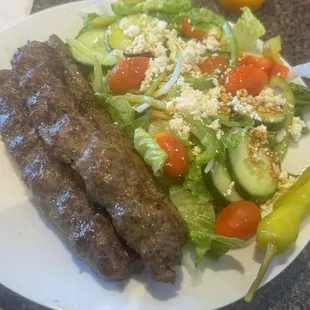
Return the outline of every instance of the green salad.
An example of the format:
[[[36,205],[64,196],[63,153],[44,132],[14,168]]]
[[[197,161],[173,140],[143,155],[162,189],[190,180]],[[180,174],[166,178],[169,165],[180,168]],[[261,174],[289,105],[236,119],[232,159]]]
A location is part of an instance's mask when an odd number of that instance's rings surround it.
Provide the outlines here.
[[[296,178],[282,169],[281,163],[291,143],[297,143],[309,130],[303,118],[303,108],[310,104],[310,92],[306,87],[286,82],[289,70],[281,58],[281,40],[279,35],[259,45],[258,40],[265,35],[265,28],[248,8],[244,8],[242,15],[233,27],[225,19],[206,8],[195,8],[190,0],[125,0],[111,4],[114,15],[89,14],[85,20],[85,25],[76,38],[67,41],[74,59],[84,67],[98,99],[106,108],[112,119],[132,141],[136,150],[154,175],[159,186],[168,193],[171,200],[186,222],[189,230],[189,239],[196,249],[196,265],[200,263],[203,257],[218,258],[232,248],[245,247],[245,241],[254,236],[262,213],[270,213],[273,202],[295,182]]]

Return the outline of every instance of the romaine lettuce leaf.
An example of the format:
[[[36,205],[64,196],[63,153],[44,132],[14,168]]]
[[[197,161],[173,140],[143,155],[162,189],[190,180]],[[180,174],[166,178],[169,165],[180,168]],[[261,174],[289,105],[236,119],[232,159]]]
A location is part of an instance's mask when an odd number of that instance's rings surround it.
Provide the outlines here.
[[[186,118],[186,120],[189,124],[191,128],[191,132],[197,137],[205,149],[202,153],[196,156],[195,161],[198,165],[202,165],[207,163],[212,159],[216,157],[219,151],[219,146],[220,148],[219,142],[216,137],[215,131],[207,127],[203,122],[189,117],[190,118]]]
[[[131,139],[135,138],[134,137],[134,133],[137,128],[142,128],[147,131],[151,122],[152,115],[152,111],[150,110],[148,110],[145,114],[134,120],[130,123],[126,125],[123,129],[123,130],[127,136]]]
[[[92,84],[93,91],[96,93],[99,93],[104,91],[103,73],[102,66],[96,57],[94,64],[94,78]]]
[[[240,145],[244,138],[245,134],[245,130],[238,127],[237,127],[229,129],[227,132],[225,132],[221,139],[222,142],[225,147],[225,148],[232,149],[236,148]]]
[[[116,96],[111,98],[108,103],[108,111],[113,121],[118,123],[118,125],[122,128],[131,123],[135,118],[135,111],[134,109],[127,100],[120,96]]]
[[[150,96],[133,94],[128,93],[124,95],[123,94],[123,98],[127,100],[130,103],[139,103],[141,104],[146,103],[150,105],[156,109],[165,111],[166,109],[166,102],[159,100],[156,99]]]
[[[192,22],[195,23],[206,23],[204,24],[210,23],[214,24],[222,28],[225,22],[225,19],[220,15],[215,14],[214,12],[210,10],[205,8],[200,8],[202,9],[199,9],[198,13],[195,17],[195,13],[190,17]]]
[[[146,132],[143,128],[137,128],[134,133],[134,146],[138,153],[143,158],[147,165],[151,167],[154,174],[156,177],[162,173],[164,164],[167,158],[167,155],[158,144],[152,137],[151,135]]]
[[[293,93],[295,101],[295,105],[298,106],[305,107],[310,105],[310,88],[294,83],[289,83],[289,85],[290,89]]]
[[[149,0],[147,1],[140,2],[133,4],[131,4],[119,1],[111,4],[112,9],[115,14],[124,16],[146,12],[160,12],[172,14],[190,10],[193,6],[191,0]]]
[[[233,32],[238,44],[239,52],[250,51],[256,51],[256,46],[257,40],[266,33],[264,26],[260,22],[251,11],[249,8],[243,8],[243,13],[237,22],[233,29]]]
[[[189,76],[187,77],[185,77],[184,81],[190,85],[193,89],[203,91],[207,91],[215,87],[215,86],[211,78],[207,78],[206,76],[199,77]]]
[[[243,140],[244,139],[245,129],[238,127],[234,127],[232,128],[231,128],[227,131],[224,134],[221,138],[219,142],[219,146],[217,159],[222,163],[226,163],[226,150],[229,149],[237,148]]]
[[[172,202],[176,207],[187,224],[189,232],[189,239],[196,249],[196,258],[195,263],[197,267],[206,253],[215,249],[214,256],[218,257],[223,254],[225,254],[228,248],[244,247],[247,244],[243,241],[235,238],[228,238],[215,234],[215,213],[214,208],[211,202],[207,202],[199,196],[195,197],[191,194],[192,193],[181,186],[175,186],[170,188],[169,195]]]
[[[196,163],[194,162],[190,167],[185,177],[184,183],[183,185],[184,189],[190,190],[193,196],[197,197],[198,195],[199,197],[201,202],[205,201],[205,204],[213,199],[211,195],[207,190],[204,183],[202,176],[202,167]]]
[[[181,12],[177,15],[173,21],[180,24],[182,19],[185,18],[189,19],[193,25],[197,26],[198,25],[206,25],[211,23],[216,25],[220,27],[222,27],[225,22],[225,19],[221,16],[216,14],[212,11],[208,9],[204,8],[193,8],[193,9]]]
[[[218,117],[219,119],[220,124],[221,124],[228,127],[249,127],[253,125],[254,121],[252,118],[246,115],[242,115],[237,118],[233,118],[233,119],[228,116],[222,116]]]
[[[222,28],[223,30],[224,35],[223,38],[223,45],[225,45],[227,46],[230,53],[230,65],[234,67],[237,65],[238,61],[238,46],[236,38],[228,22],[225,22]]]
[[[282,62],[280,51],[281,53],[282,48],[281,37],[278,35],[274,37],[269,39],[264,43],[263,48],[262,54],[264,58],[272,60],[272,61],[281,65],[283,65],[283,60]]]

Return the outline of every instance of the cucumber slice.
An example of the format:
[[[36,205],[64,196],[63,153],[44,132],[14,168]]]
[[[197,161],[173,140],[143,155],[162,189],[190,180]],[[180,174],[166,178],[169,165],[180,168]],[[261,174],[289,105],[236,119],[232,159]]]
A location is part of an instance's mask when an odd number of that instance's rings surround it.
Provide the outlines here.
[[[133,44],[133,39],[125,35],[123,31],[119,26],[119,22],[116,22],[110,26],[106,34],[106,42],[110,49],[116,49],[120,50],[124,52],[130,48]]]
[[[261,125],[265,125],[269,131],[277,131],[282,129],[285,127],[286,119],[286,115],[283,113],[272,113],[262,112],[258,112],[259,116],[263,119],[259,121],[257,120],[255,120],[255,125],[257,126]]]
[[[101,26],[107,26],[111,24],[117,20],[117,16],[113,15],[100,15],[102,16],[98,16],[92,19],[88,22],[88,25]]]
[[[109,26],[108,30],[106,34],[106,42],[110,49],[117,49],[122,51],[126,53],[134,44],[134,38],[127,36],[121,28],[119,23],[123,23],[132,26],[139,26],[141,33],[146,33],[158,23],[157,19],[147,15],[143,14],[144,15],[138,14],[136,15],[126,16]]]
[[[76,39],[84,44],[89,48],[106,56],[109,52],[105,43],[105,38],[106,28],[92,27],[94,28],[90,28],[87,30],[82,32],[78,35]]]
[[[119,58],[117,57],[112,53],[110,53],[104,54],[97,51],[93,50],[83,43],[77,40],[67,40],[68,45],[69,45],[72,57],[78,62],[85,65],[93,66],[96,60],[102,65],[105,66],[113,66],[119,62]]]
[[[270,80],[270,86],[277,90],[279,92],[281,92],[286,99],[287,101],[283,107],[283,114],[284,114],[286,118],[284,126],[284,130],[285,130],[287,134],[283,141],[279,144],[276,147],[276,154],[281,162],[284,158],[287,152],[289,145],[290,141],[288,131],[289,133],[289,129],[292,124],[294,114],[295,110],[295,101],[294,96],[290,88],[288,83],[282,78],[278,76],[272,76]]]
[[[226,167],[221,163],[219,161],[215,161],[213,167],[209,173],[207,174],[203,172],[203,176],[206,186],[210,191],[217,203],[222,207],[224,207],[233,202],[243,200],[243,198],[239,194],[233,185],[231,189],[231,193],[227,193],[230,187],[233,180],[231,178]]]
[[[235,182],[236,190],[246,199],[259,203],[263,203],[269,199],[277,191],[277,180],[273,177],[271,169],[272,169],[272,161],[263,149],[259,150],[260,154],[261,160],[257,162],[251,161],[249,153],[249,136],[246,136],[243,142],[237,148],[228,150],[227,155],[227,168],[232,178]]]

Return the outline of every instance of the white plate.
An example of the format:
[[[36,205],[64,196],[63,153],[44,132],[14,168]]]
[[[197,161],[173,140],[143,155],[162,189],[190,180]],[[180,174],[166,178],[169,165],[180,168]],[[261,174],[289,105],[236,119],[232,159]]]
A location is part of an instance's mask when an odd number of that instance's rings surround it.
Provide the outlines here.
[[[4,146],[0,142],[0,263],[0,282],[20,294],[38,303],[55,309],[104,310],[112,309],[135,310],[171,309],[186,310],[190,309],[201,310],[209,310],[221,307],[242,298],[247,291],[257,272],[262,255],[255,251],[254,241],[248,248],[231,252],[216,262],[205,260],[196,272],[186,252],[184,259],[188,262],[179,271],[178,281],[175,286],[153,282],[147,272],[125,283],[107,283],[92,273],[86,264],[77,260],[70,252],[49,223],[40,217],[37,211],[30,201],[30,197],[18,174],[6,156]],[[79,9],[90,9],[88,2],[78,2],[51,9],[27,18],[14,26],[0,33],[0,68],[10,68],[10,59],[16,48],[26,43],[27,40],[46,40],[53,32],[63,39],[74,37],[82,26]],[[276,258],[264,284],[275,277],[291,263],[306,245],[310,237],[310,224],[309,220],[304,223],[295,247],[284,255]],[[310,135],[301,141],[298,146],[291,149],[285,161],[286,166],[290,172],[300,172],[302,168],[310,164]]]

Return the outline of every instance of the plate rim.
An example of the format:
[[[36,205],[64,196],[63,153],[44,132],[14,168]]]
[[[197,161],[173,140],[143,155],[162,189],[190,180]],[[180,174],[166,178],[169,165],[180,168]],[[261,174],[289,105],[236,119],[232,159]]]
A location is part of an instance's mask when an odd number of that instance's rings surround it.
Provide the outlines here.
[[[65,10],[71,7],[75,7],[80,6],[84,4],[91,5],[90,1],[83,0],[76,1],[54,6],[48,8],[34,13],[34,14],[29,15],[22,18],[17,21],[16,22],[5,27],[0,30],[0,35],[6,32],[10,32],[11,29],[29,20],[34,19],[39,15],[49,14],[55,10]],[[307,245],[310,241],[310,235],[308,238],[300,248],[294,250],[290,255],[288,259],[282,266],[281,270],[275,272],[270,276],[264,279],[259,288],[260,289],[269,283],[277,277],[289,267],[304,250]],[[27,300],[51,309],[56,310],[62,310],[61,308],[45,303],[38,302],[35,298],[29,297],[9,286],[2,283],[1,278],[0,281],[1,285],[18,295]],[[221,308],[226,306],[231,305],[243,298],[239,296],[229,302],[222,305]],[[304,81],[300,78],[297,80],[304,85],[306,85]],[[285,63],[290,67],[292,66],[284,59]],[[111,2],[114,0],[107,0],[107,2]],[[219,309],[218,307],[213,310]],[[310,221],[309,223],[306,225],[310,225]],[[34,0],[32,0],[33,4]],[[31,6],[30,11],[31,13]]]

